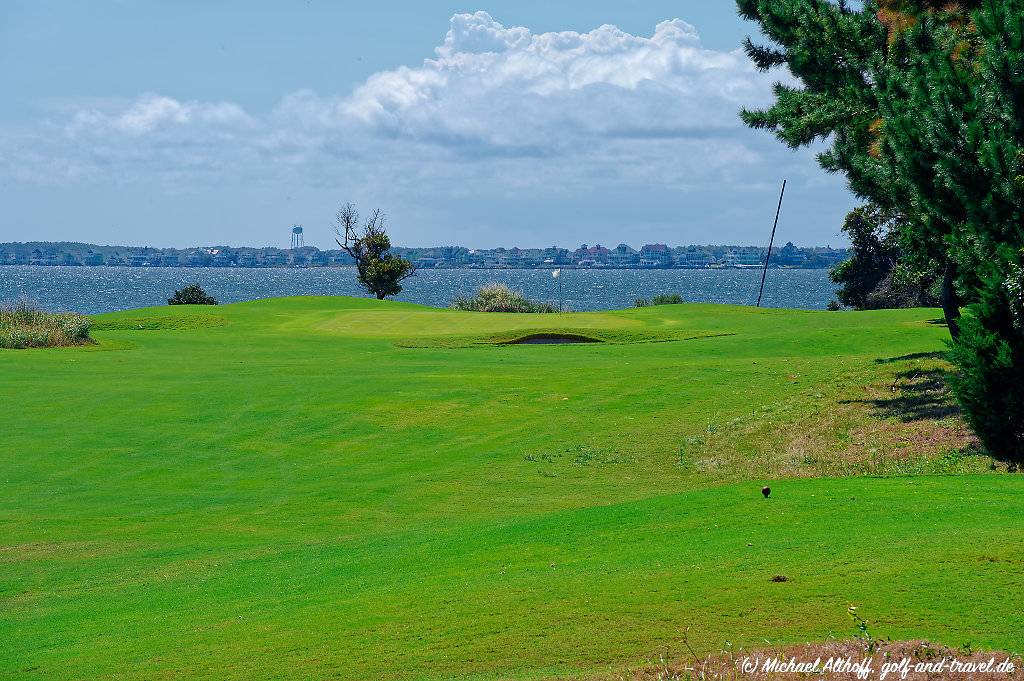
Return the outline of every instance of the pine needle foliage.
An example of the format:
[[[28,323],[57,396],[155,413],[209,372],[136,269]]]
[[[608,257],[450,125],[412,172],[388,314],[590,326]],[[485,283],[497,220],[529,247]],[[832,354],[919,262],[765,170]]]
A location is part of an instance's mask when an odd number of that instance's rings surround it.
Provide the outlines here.
[[[968,419],[993,454],[1024,462],[1024,381],[1020,380],[1024,331],[1014,314],[1024,241],[1024,61],[1024,0],[976,0],[968,1],[880,0],[854,4],[839,0],[737,0],[740,15],[759,24],[770,43],[765,46],[747,42],[747,52],[760,69],[787,66],[800,85],[776,84],[774,105],[765,109],[741,112],[749,126],[770,131],[791,148],[825,140],[829,147],[817,158],[825,170],[844,173],[854,193],[903,218],[903,240],[919,263],[936,262],[942,269],[942,301],[952,338],[952,357],[959,371],[953,386]],[[969,314],[959,319],[962,300],[968,303]]]

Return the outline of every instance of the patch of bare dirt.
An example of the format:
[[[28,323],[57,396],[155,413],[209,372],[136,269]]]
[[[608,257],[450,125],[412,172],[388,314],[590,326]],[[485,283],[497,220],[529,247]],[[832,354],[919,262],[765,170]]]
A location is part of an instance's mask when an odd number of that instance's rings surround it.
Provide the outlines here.
[[[955,680],[1024,681],[1024,659],[1007,653],[948,648],[923,641],[884,642],[855,639],[735,652],[725,652],[701,658],[691,654],[661,660],[655,664],[604,677],[593,677],[592,681],[645,681],[720,680],[755,681],[795,679],[834,679],[846,681],[926,681]]]

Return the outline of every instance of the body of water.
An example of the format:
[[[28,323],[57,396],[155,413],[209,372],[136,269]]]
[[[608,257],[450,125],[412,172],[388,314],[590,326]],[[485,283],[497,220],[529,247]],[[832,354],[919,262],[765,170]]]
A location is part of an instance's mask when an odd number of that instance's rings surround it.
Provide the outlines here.
[[[27,298],[51,310],[69,310],[89,314],[166,304],[166,299],[179,287],[196,281],[221,302],[226,303],[272,297],[300,295],[366,295],[357,285],[354,268],[266,269],[223,268],[139,268],[0,266],[0,302]],[[566,309],[582,311],[631,307],[636,298],[647,298],[660,293],[679,293],[686,301],[749,305],[755,304],[762,271],[751,269],[727,269],[723,270],[561,270],[562,300]],[[494,281],[505,283],[532,299],[559,304],[559,289],[549,270],[499,270],[433,269],[422,270],[402,284],[405,290],[396,299],[438,307],[448,307],[455,296],[471,294],[479,286]],[[827,270],[769,270],[762,305],[768,307],[822,309],[834,298],[835,286],[830,282]]]

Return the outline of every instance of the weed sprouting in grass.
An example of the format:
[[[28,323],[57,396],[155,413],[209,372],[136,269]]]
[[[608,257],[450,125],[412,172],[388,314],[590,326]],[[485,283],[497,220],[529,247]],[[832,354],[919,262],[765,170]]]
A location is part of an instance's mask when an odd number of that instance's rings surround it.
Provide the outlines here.
[[[685,439],[679,448],[679,453],[677,465],[683,467],[692,463],[691,455],[699,454],[705,445],[705,438],[698,436],[690,436]]]
[[[536,453],[528,453],[523,456],[524,461],[535,463],[560,464],[567,455],[571,457],[571,465],[579,467],[587,467],[595,465],[612,465],[629,463],[631,460],[629,456],[612,451],[583,444],[570,445],[559,451],[544,451]]]
[[[856,606],[851,605],[848,609],[848,613],[854,624],[857,630],[856,638],[864,642],[866,652],[870,653],[874,653],[880,643],[873,637],[868,628],[867,622],[857,611]]]
[[[29,348],[69,346],[86,344],[93,342],[89,336],[90,322],[88,318],[82,315],[73,313],[55,313],[47,312],[26,301],[19,301],[15,303],[0,306],[0,348]]]

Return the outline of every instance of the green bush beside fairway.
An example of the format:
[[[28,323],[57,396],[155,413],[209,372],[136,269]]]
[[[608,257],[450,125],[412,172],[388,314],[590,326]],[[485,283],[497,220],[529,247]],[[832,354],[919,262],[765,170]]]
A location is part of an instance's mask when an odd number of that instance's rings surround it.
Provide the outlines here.
[[[606,673],[648,661],[686,630],[700,649],[851,636],[847,607],[856,604],[876,636],[931,638],[946,643],[1024,650],[1024,622],[1017,585],[1024,549],[1020,475],[984,474],[995,463],[958,441],[961,426],[926,382],[942,365],[943,334],[931,309],[841,314],[688,304],[566,316],[475,314],[363,299],[295,298],[219,306],[215,324],[166,307],[100,316],[94,333],[105,353],[69,348],[0,356],[0,477],[7,492],[0,497],[0,675],[12,678],[186,676],[192,678],[509,678]],[[497,338],[558,329],[613,338],[694,338],[683,342],[631,342],[519,347],[436,339]],[[771,501],[759,494],[765,481],[774,488]],[[907,472],[958,475],[876,476]]]
[[[86,344],[92,341],[89,336],[90,320],[82,315],[71,313],[50,313],[23,302],[17,304],[0,306],[0,348],[15,349],[55,347]]]
[[[504,284],[495,282],[479,287],[472,296],[459,296],[452,302],[451,309],[463,311],[508,313],[556,313],[556,308],[550,304],[534,302],[526,298],[521,292],[513,290]]]

